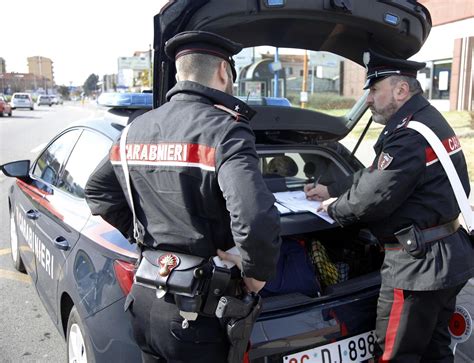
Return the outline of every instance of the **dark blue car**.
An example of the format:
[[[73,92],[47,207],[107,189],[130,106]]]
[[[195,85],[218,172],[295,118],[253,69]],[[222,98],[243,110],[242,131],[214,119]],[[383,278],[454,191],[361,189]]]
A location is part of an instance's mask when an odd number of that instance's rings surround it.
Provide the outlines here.
[[[52,140],[36,160],[14,162],[1,166],[5,174],[16,178],[9,193],[12,258],[16,269],[29,273],[51,318],[67,341],[69,361],[126,362],[140,361],[140,352],[133,340],[129,320],[123,310],[124,299],[132,284],[136,250],[118,231],[98,217],[92,216],[84,198],[84,186],[89,176],[121,132],[128,120],[165,102],[165,95],[175,82],[173,64],[163,53],[163,42],[182,30],[201,29],[221,34],[249,47],[238,59],[239,78],[235,85],[239,97],[251,100],[257,114],[252,120],[262,173],[271,192],[301,191],[307,180],[317,177],[325,184],[348,175],[364,166],[348,148],[360,143],[345,143],[342,139],[368,121],[364,94],[357,100],[342,97],[345,77],[353,67],[361,67],[363,50],[374,46],[401,57],[409,57],[421,48],[431,29],[431,20],[426,9],[414,1],[317,1],[265,0],[254,1],[214,0],[177,0],[169,3],[155,19],[154,93],[138,95],[102,95],[100,103],[113,107],[110,114],[103,119],[75,123]],[[380,284],[379,269],[384,255],[379,243],[362,224],[343,229],[312,213],[281,208],[282,235],[285,239],[298,241],[312,262],[318,287],[309,293],[298,285],[298,276],[294,275],[295,289],[289,292],[268,294],[264,299],[263,310],[252,332],[250,349],[245,359],[252,362],[319,363],[361,362],[370,358],[373,352],[376,303]]]

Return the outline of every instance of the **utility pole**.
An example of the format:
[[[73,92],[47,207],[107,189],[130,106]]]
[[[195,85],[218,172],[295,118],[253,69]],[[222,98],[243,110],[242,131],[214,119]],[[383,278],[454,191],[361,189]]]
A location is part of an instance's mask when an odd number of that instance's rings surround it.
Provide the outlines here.
[[[303,78],[302,82],[301,101],[301,108],[305,108],[306,106],[308,96],[306,91],[307,85],[308,64],[308,57],[307,50],[305,50],[303,64]]]
[[[279,97],[278,94],[278,84],[279,80],[278,73],[280,71],[276,70],[274,72],[274,97]],[[275,65],[278,64],[279,59],[278,48],[277,46],[275,49],[274,63]]]
[[[152,66],[152,51],[151,44],[149,44],[149,72],[148,76],[149,86],[151,90],[152,88],[152,71],[153,73]]]

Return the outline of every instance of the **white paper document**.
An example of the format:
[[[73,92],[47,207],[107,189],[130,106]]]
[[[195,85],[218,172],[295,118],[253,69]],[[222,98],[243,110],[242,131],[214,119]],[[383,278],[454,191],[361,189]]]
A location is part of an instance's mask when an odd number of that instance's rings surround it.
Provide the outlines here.
[[[232,262],[227,260],[223,260],[218,256],[214,256],[213,259],[216,266],[231,269],[231,268],[236,265]],[[235,246],[230,249],[225,252],[227,252],[231,254],[238,255],[240,255],[240,253],[237,247]]]
[[[287,208],[281,204],[277,202],[275,202],[275,206],[276,206],[280,214],[285,214],[292,213],[292,210],[291,210]]]
[[[304,191],[290,191],[288,192],[280,192],[274,193],[277,203],[275,203],[281,214],[289,213],[287,212],[282,212],[278,204],[292,212],[296,213],[301,212],[310,212],[318,216],[326,221],[331,224],[335,222],[326,212],[316,212],[322,202],[307,200]]]

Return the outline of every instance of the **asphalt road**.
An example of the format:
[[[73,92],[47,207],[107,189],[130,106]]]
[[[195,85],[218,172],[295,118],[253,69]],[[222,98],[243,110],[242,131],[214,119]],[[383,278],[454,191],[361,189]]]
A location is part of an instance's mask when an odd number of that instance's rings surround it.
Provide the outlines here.
[[[17,272],[13,268],[10,256],[9,233],[9,218],[7,204],[7,191],[13,180],[0,173],[0,290],[1,294],[0,303],[0,362],[66,362],[66,343],[55,327],[43,306],[28,276]],[[26,110],[13,110],[13,117],[6,117],[0,118],[0,164],[21,159],[34,159],[39,153],[44,145],[56,134],[70,123],[79,119],[96,117],[104,112],[91,105],[70,104],[59,106],[39,106],[34,111]]]

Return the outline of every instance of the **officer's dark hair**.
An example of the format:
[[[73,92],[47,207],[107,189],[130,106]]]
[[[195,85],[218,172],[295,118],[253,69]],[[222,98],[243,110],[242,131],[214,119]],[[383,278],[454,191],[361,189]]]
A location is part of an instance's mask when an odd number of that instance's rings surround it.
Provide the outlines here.
[[[178,76],[180,80],[192,80],[204,85],[208,85],[223,59],[208,54],[192,53],[194,54],[183,55],[176,60],[176,67]]]
[[[396,85],[398,82],[403,81],[407,83],[409,87],[410,94],[412,95],[420,93],[424,93],[423,92],[421,85],[417,79],[413,77],[400,75],[394,75],[396,76],[391,76],[390,82],[392,86]]]

